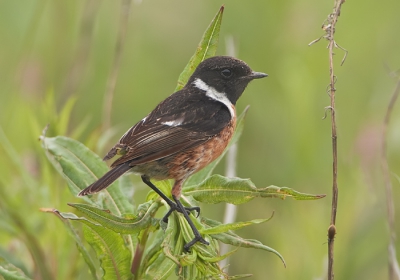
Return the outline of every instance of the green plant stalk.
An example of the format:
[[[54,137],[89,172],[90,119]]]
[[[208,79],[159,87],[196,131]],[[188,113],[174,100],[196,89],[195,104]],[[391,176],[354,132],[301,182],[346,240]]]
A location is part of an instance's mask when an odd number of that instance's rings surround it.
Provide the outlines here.
[[[142,268],[140,264],[141,264],[144,253],[149,235],[149,230],[150,232],[151,226],[140,232],[140,234],[139,241],[136,247],[135,254],[134,253],[131,269],[132,274],[134,274],[134,279],[136,280],[140,280],[139,278],[142,274]],[[152,213],[151,218],[153,218],[160,207],[158,207],[157,210]]]
[[[136,249],[133,258],[131,269],[131,271],[134,276],[134,280],[140,280],[139,276],[140,277],[142,270],[140,265],[142,260],[145,249],[149,234],[149,228],[143,230],[139,239],[141,241],[137,244]]]

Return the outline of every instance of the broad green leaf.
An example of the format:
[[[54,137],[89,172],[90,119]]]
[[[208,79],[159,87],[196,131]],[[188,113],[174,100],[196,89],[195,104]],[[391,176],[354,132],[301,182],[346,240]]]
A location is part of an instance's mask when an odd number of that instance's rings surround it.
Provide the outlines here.
[[[206,30],[199,44],[195,53],[191,58],[189,62],[179,77],[177,86],[175,92],[183,88],[187,82],[189,78],[196,68],[200,62],[206,59],[215,55],[218,45],[220,28],[222,20],[223,10],[224,12],[224,6],[222,6]]]
[[[81,190],[85,188],[103,175],[108,171],[107,165],[94,153],[81,143],[69,138],[61,136],[50,138],[42,136],[41,138],[47,157],[61,175],[65,178],[72,193],[75,195]],[[96,195],[92,196],[93,199],[98,198],[103,198],[109,209],[115,214],[120,215],[123,213],[133,213],[133,207],[121,192],[117,181],[108,188],[102,191],[100,195]],[[91,200],[84,196],[85,201],[91,202]]]
[[[27,277],[22,270],[10,263],[9,263],[4,259],[0,257],[0,279],[2,278],[8,280],[29,280],[32,278]]]
[[[161,253],[162,254],[158,254],[156,260],[149,266],[147,268],[144,272],[141,278],[136,278],[138,279],[149,280],[161,280],[168,279],[168,278],[174,271],[177,265],[170,259],[165,257],[165,255]]]
[[[51,213],[54,214],[61,220],[70,236],[73,238],[76,244],[78,249],[82,255],[85,261],[88,266],[91,273],[93,277],[93,279],[98,279],[96,273],[95,264],[91,257],[89,253],[84,246],[81,237],[77,234],[76,230],[70,222],[70,219],[68,219],[64,218],[58,210],[54,209],[45,208],[41,208],[40,210],[47,213]]]
[[[190,196],[199,201],[212,204],[223,202],[234,204],[240,204],[245,203],[257,197],[265,198],[268,197],[272,197],[284,199],[287,197],[291,197],[297,200],[311,200],[325,197],[325,195],[316,195],[301,193],[285,187],[281,187],[271,186],[263,188],[256,188],[250,179],[233,178],[229,178],[219,175],[213,175],[197,186],[192,186],[184,188],[184,194]]]
[[[275,250],[274,249],[263,244],[260,241],[251,239],[245,239],[236,234],[231,231],[228,232],[219,234],[211,234],[211,237],[216,239],[222,242],[223,243],[233,245],[233,246],[249,248],[260,249],[273,253],[279,257],[285,266],[286,266],[285,260],[283,258],[280,253]],[[203,217],[201,222],[210,227],[215,227],[221,225],[221,223],[220,222]]]
[[[90,244],[95,251],[98,259],[103,270],[104,271],[103,280],[125,280],[132,279],[132,275],[130,271],[131,253],[125,246],[124,240],[121,235],[101,226],[96,226],[95,224],[85,223],[83,230],[86,241]]]
[[[58,216],[63,219],[78,221],[84,224],[83,230],[85,239],[92,247],[96,253],[104,272],[103,280],[110,280],[119,279],[117,280],[131,279],[132,277],[130,270],[131,253],[125,246],[124,238],[119,234],[83,217],[78,217],[72,213],[63,213],[56,210]]]
[[[136,234],[140,231],[146,228],[155,226],[159,221],[153,218],[153,217],[160,206],[160,203],[155,202],[151,203],[146,203],[144,208],[140,211],[136,217],[129,218],[124,218],[116,216],[103,209],[101,209],[85,204],[67,204],[85,214],[91,219],[95,221],[101,225],[118,233],[129,234]]]
[[[4,246],[0,246],[0,261],[2,257],[6,264],[7,263],[11,264],[21,270],[23,274],[28,275],[29,275],[27,265],[24,261],[18,254],[15,254],[15,251],[8,248]],[[18,235],[14,231],[13,236],[14,236]],[[0,275],[0,279],[2,279],[1,274]],[[1,233],[1,228],[0,231]]]
[[[269,221],[272,217],[271,215],[271,218],[267,219],[255,219],[250,221],[244,222],[238,222],[227,224],[222,224],[215,227],[205,228],[207,229],[203,229],[199,232],[202,234],[217,234],[226,232],[230,230],[237,230],[250,225],[262,223]]]
[[[237,119],[236,127],[235,132],[230,142],[227,147],[221,155],[214,161],[205,167],[205,168],[191,176],[185,183],[184,189],[188,186],[197,185],[204,181],[205,179],[209,177],[217,165],[222,159],[231,146],[238,141],[243,131],[244,127],[244,123],[247,112],[249,108],[249,106],[247,106]]]

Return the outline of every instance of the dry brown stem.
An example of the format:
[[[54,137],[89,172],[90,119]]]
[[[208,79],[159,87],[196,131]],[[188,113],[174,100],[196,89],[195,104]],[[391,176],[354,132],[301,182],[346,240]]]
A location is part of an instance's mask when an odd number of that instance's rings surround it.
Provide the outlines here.
[[[333,158],[333,163],[332,170],[333,174],[332,181],[332,201],[330,225],[328,229],[328,280],[334,280],[334,271],[333,267],[334,261],[334,246],[336,231],[336,218],[338,201],[337,168],[337,134],[335,100],[335,92],[336,94],[335,84],[337,79],[334,73],[334,64],[333,62],[334,48],[338,48],[344,51],[345,54],[342,60],[341,65],[343,64],[347,56],[347,51],[336,43],[334,39],[336,24],[341,11],[341,7],[345,0],[335,0],[333,11],[327,18],[321,28],[325,31],[325,34],[317,39],[308,44],[311,45],[323,38],[328,40],[330,81],[328,91],[330,99],[330,106],[325,107],[325,116],[328,110],[330,111],[331,119],[332,154]]]

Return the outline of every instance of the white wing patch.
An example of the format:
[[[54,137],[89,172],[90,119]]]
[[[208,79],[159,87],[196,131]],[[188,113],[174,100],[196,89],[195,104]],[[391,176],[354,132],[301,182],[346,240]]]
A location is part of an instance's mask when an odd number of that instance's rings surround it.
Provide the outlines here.
[[[161,123],[168,126],[170,126],[175,127],[181,125],[183,122],[183,118],[179,118],[179,119],[171,121],[163,122]]]
[[[180,119],[173,121],[163,122],[162,124],[170,126],[180,126],[182,124],[183,120],[184,119]]]
[[[225,93],[218,92],[216,89],[208,85],[203,81],[201,79],[197,78],[193,83],[196,87],[206,92],[206,96],[207,96],[215,100],[224,104],[228,109],[232,117],[236,116],[235,115],[234,109],[232,108],[232,104],[228,98],[227,97]]]

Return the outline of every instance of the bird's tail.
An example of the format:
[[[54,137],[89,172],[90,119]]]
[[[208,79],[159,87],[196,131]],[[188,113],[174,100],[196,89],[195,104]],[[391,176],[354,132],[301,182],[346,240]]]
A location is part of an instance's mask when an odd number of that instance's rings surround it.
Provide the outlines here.
[[[90,194],[96,193],[106,188],[122,175],[130,169],[133,167],[129,165],[129,161],[128,163],[121,164],[110,170],[98,180],[86,188],[81,191],[78,195],[79,196],[84,196]]]

